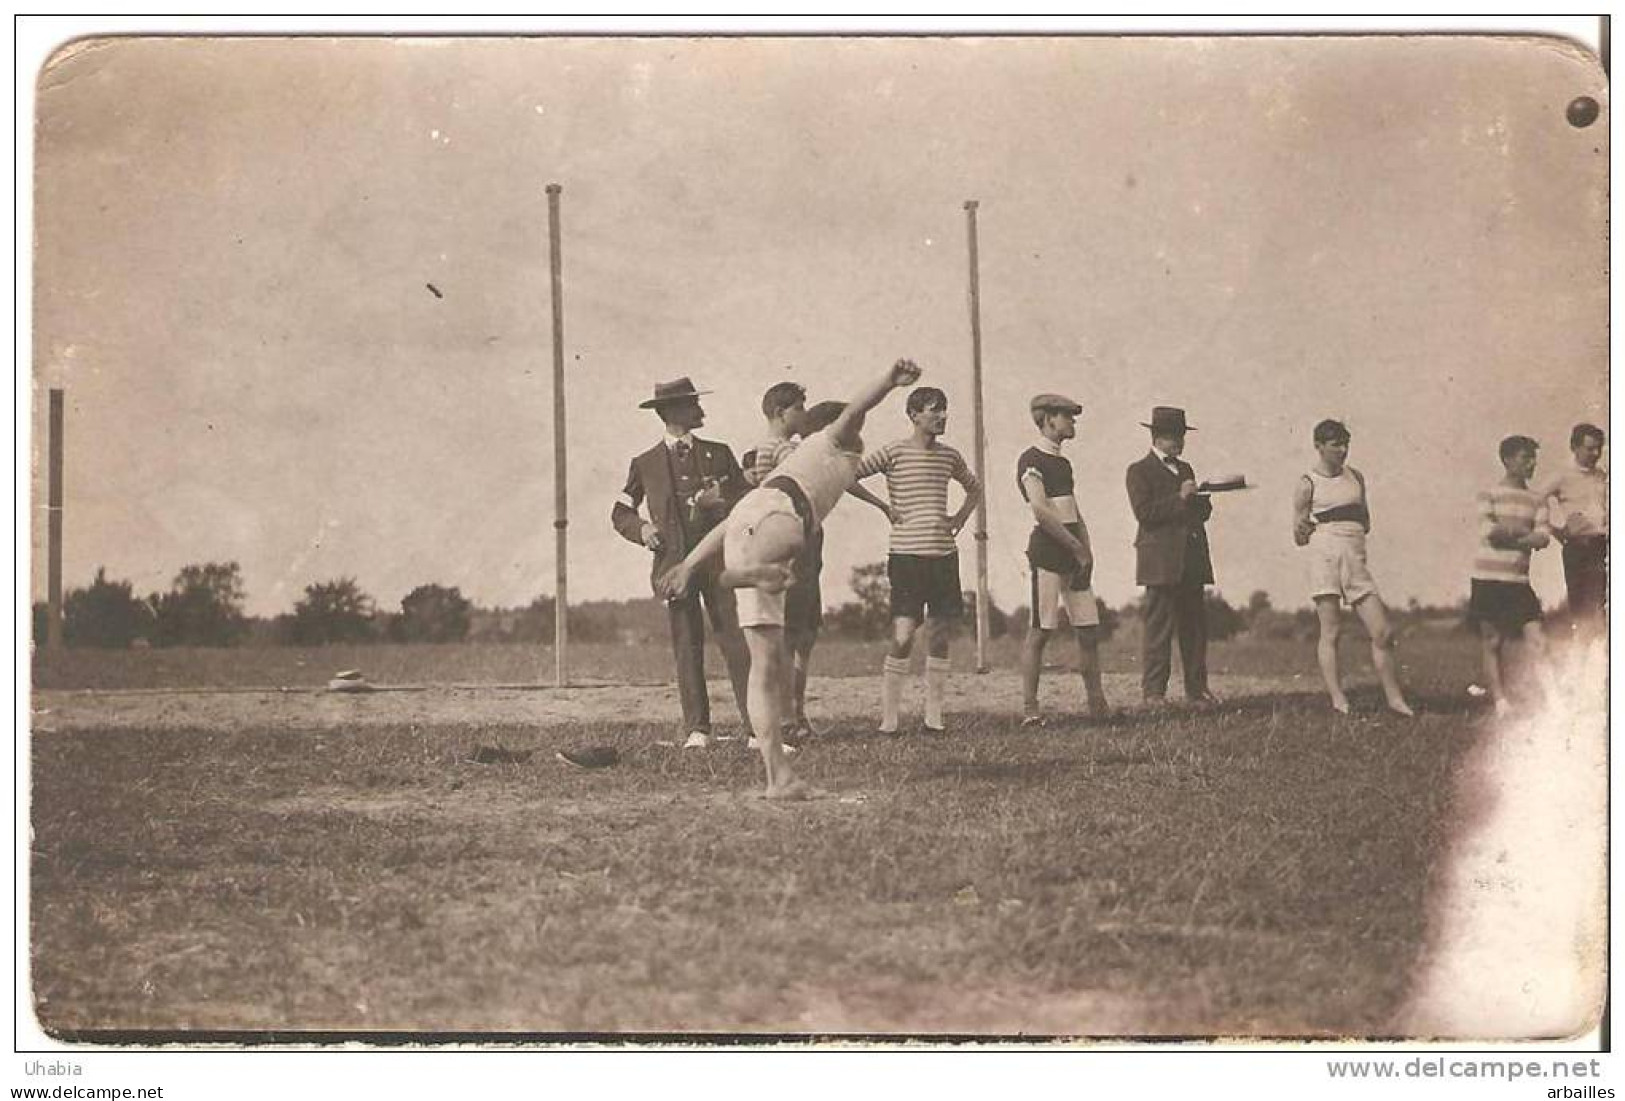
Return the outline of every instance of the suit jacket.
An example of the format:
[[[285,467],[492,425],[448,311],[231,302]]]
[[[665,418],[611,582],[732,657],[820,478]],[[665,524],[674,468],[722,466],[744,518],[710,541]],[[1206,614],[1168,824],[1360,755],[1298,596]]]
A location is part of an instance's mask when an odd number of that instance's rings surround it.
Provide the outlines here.
[[[676,477],[670,448],[663,440],[632,460],[625,488],[612,508],[611,521],[616,531],[628,540],[643,546],[641,535],[643,520],[638,508],[646,502],[649,519],[660,534],[663,548],[652,556],[651,587],[661,574],[679,562],[728,512],[750,488],[729,446],[694,436],[694,446],[700,477],[719,483],[723,498],[723,507],[696,514],[680,499],[675,487]]]
[[[1140,585],[1212,584],[1213,574],[1204,523],[1211,516],[1211,501],[1201,494],[1182,501],[1178,491],[1182,481],[1195,478],[1191,466],[1176,459],[1180,474],[1174,475],[1154,452],[1126,468],[1126,487],[1138,526],[1136,541],[1136,583]]]

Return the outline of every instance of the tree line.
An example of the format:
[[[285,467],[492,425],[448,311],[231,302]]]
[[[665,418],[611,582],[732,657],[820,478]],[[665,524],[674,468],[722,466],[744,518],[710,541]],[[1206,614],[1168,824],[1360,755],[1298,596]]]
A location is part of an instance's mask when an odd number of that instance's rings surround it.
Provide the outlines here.
[[[249,642],[296,645],[383,641],[432,643],[462,641],[468,637],[476,609],[456,587],[422,584],[401,599],[399,611],[381,610],[354,578],[344,577],[308,585],[291,613],[265,619],[245,614],[246,588],[239,563],[231,562],[188,565],[176,574],[167,590],[138,597],[131,582],[109,579],[101,567],[88,586],[65,592],[63,604],[63,639],[68,646],[99,648],[191,646],[228,646]],[[538,638],[552,634],[552,599],[540,598],[516,617],[520,629]],[[48,609],[42,602],[34,605],[34,635],[37,641],[44,638]]]
[[[478,608],[454,586],[419,584],[401,600],[398,609],[381,608],[352,576],[308,584],[292,612],[267,618],[246,615],[246,585],[238,562],[188,564],[177,573],[166,590],[139,596],[129,581],[112,580],[99,567],[90,585],[70,590],[64,596],[63,640],[70,647],[115,649],[182,646],[285,645],[310,646],[338,643],[552,642],[555,634],[555,598],[543,593],[521,608]],[[660,601],[644,599],[581,602],[570,607],[569,632],[573,641],[636,643],[664,638],[666,612]],[[1313,638],[1315,623],[1313,611],[1275,611],[1266,592],[1256,591],[1243,607],[1233,607],[1216,591],[1208,591],[1209,636],[1218,640],[1246,631],[1261,637]],[[826,611],[825,632],[851,638],[878,639],[889,631],[887,567],[882,560],[853,568],[849,580],[854,599]],[[989,601],[989,635],[994,638],[1026,631],[1027,608],[1007,612]],[[1139,606],[1135,601],[1116,610],[1102,605],[1101,632],[1108,639],[1121,625],[1138,626]],[[1425,608],[1413,601],[1407,611],[1415,619],[1456,619],[1462,608]],[[33,605],[33,633],[37,644],[46,638],[47,607],[43,602]],[[966,593],[967,632],[974,631],[974,598]]]

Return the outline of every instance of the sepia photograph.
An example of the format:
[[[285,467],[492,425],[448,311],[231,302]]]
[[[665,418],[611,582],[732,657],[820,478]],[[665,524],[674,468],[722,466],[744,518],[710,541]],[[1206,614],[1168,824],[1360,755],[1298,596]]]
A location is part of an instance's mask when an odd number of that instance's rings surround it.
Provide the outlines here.
[[[849,1047],[1212,1041],[1567,1043],[1605,1026],[1608,936],[1609,124],[1607,46],[1540,34],[959,33],[89,34],[61,42],[33,78],[31,259],[27,377],[27,730],[19,730],[20,1013],[60,1051],[197,1042]]]

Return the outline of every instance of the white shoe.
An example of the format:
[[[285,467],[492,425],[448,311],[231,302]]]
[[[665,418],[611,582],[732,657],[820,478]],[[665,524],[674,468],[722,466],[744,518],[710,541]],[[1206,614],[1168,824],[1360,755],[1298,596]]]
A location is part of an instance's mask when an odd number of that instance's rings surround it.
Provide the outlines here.
[[[712,744],[712,736],[702,731],[693,731],[688,736],[683,745],[683,749],[702,749],[709,748]]]
[[[760,740],[751,735],[746,744],[748,750],[759,751],[761,747]],[[785,755],[793,755],[799,751],[797,747],[790,745],[781,743],[781,749]]]

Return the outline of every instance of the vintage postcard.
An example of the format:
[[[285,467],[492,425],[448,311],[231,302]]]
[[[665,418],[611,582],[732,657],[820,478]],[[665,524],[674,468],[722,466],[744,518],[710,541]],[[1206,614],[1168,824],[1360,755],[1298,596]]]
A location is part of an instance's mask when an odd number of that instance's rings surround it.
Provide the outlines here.
[[[1605,997],[1609,87],[1600,57],[1572,39],[1508,35],[91,36],[63,44],[38,74],[33,187],[33,578],[26,1001],[42,1034],[61,1045],[266,1037],[687,1043],[1019,1040],[1060,1046],[1143,1038],[1563,1040],[1597,1027]]]

